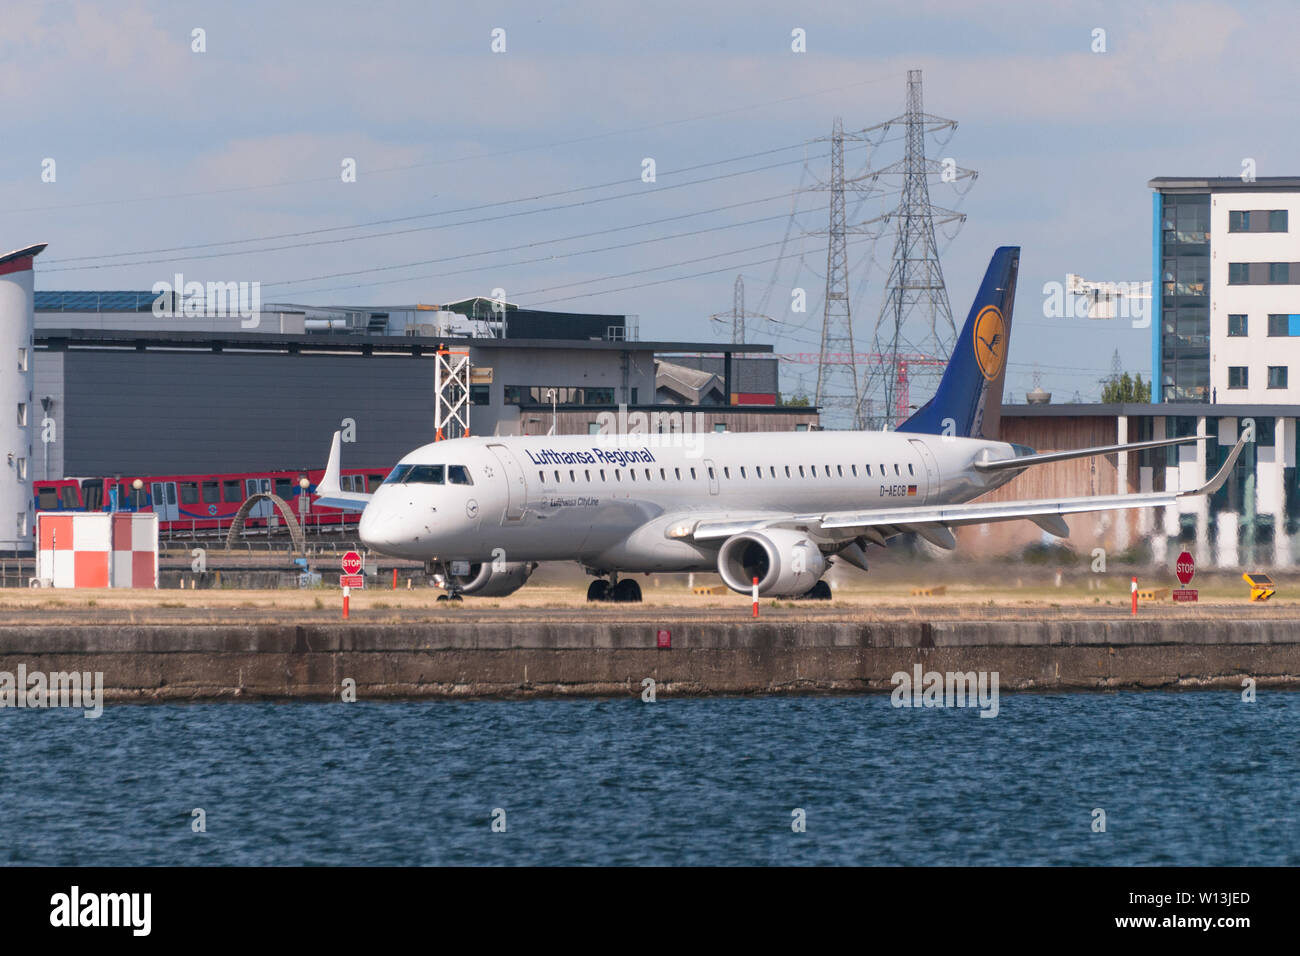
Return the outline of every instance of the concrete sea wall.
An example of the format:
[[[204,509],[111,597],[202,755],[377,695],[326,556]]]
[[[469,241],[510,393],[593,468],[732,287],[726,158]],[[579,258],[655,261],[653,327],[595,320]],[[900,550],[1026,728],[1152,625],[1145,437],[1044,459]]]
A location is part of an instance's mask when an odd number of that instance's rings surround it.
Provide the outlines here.
[[[107,701],[227,699],[338,699],[347,678],[355,682],[357,699],[565,696],[618,696],[640,694],[644,677],[654,679],[658,696],[889,691],[893,674],[921,664],[924,670],[998,672],[1001,690],[1239,687],[1247,676],[1262,686],[1300,686],[1300,625],[1292,619],[1242,621],[892,621],[716,622],[673,626],[670,649],[658,649],[656,627],[644,623],[578,622],[462,622],[407,624],[130,625],[0,626],[0,671],[102,671]]]

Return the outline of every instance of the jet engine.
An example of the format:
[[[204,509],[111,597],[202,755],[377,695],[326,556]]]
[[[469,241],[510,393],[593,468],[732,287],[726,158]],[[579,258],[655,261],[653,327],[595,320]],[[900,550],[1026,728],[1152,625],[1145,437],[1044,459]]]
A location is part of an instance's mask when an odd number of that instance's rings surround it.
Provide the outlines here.
[[[776,597],[792,597],[804,595],[816,584],[826,569],[827,562],[817,545],[800,532],[783,529],[768,529],[737,534],[726,540],[719,552],[718,569],[723,581],[734,590],[744,593],[751,593],[753,578],[757,577],[760,595]]]
[[[498,564],[495,570],[491,562],[469,564],[469,574],[459,575],[455,574],[449,575],[450,582],[462,593],[477,595],[483,597],[500,597],[509,595],[523,586],[532,572],[538,565],[534,562],[510,562]]]

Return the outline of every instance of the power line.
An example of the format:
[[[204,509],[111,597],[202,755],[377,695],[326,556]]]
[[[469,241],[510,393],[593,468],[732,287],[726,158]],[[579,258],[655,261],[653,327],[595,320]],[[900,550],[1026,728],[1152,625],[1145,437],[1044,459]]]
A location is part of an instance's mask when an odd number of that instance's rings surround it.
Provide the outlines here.
[[[584,143],[617,136],[643,132],[759,109],[888,81],[894,77],[881,76],[876,78],[758,103],[636,127],[610,131],[564,140],[494,151],[477,153],[399,166],[383,167],[368,171],[367,175],[405,171],[497,157]],[[59,210],[197,197],[276,188],[320,182],[337,182],[337,177],[322,177],[150,196],[128,197],[49,206],[9,208],[3,212],[16,213]]]

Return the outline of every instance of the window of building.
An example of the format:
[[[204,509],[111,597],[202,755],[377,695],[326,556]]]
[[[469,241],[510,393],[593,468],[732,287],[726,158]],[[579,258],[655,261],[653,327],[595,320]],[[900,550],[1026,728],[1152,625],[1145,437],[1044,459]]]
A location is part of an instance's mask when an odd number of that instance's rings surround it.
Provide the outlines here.
[[[19,538],[27,536],[27,515],[26,511],[16,512],[16,533]]]
[[[725,423],[720,422],[716,422],[713,429],[715,433],[721,433],[726,431],[726,427]]]
[[[1300,315],[1282,314],[1269,314],[1268,319],[1268,336],[1273,337],[1286,337],[1300,335]]]
[[[470,403],[473,405],[485,406],[490,404],[490,385],[484,384],[471,384],[469,391]]]
[[[1288,366],[1268,366],[1268,388],[1273,389],[1286,389],[1288,386]]]
[[[1249,263],[1238,263],[1234,262],[1229,264],[1229,284],[1249,284]]]
[[[1230,314],[1228,317],[1228,336],[1233,337],[1245,337],[1248,333],[1248,317],[1244,314]]]
[[[1270,210],[1268,213],[1268,232],[1288,232],[1288,210]]]
[[[601,430],[600,423],[592,421],[594,422],[588,422],[588,434],[593,435],[600,434]]]
[[[17,479],[21,482],[27,480],[27,462],[26,458],[15,458],[15,464]]]
[[[1244,232],[1249,231],[1249,221],[1250,215],[1249,211],[1241,210],[1231,210],[1229,213],[1229,232]]]
[[[17,425],[20,427],[25,427],[28,422],[28,418],[27,403],[23,402],[19,402],[17,405]]]
[[[28,369],[28,350],[24,347],[19,347],[18,352],[17,367],[19,372],[26,372]]]
[[[1228,367],[1228,387],[1232,389],[1248,387],[1248,371],[1247,367],[1233,366]]]
[[[795,425],[795,432],[804,432],[808,431],[808,423],[800,423]]]
[[[1272,262],[1268,264],[1268,282],[1271,284],[1289,284],[1290,263],[1286,262]]]

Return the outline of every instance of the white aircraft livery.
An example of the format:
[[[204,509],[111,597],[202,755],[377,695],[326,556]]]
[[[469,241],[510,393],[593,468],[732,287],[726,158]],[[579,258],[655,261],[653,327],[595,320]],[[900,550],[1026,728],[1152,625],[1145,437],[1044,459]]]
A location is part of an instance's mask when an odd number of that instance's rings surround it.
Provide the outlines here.
[[[640,601],[639,584],[619,573],[715,571],[736,591],[776,597],[830,597],[822,575],[836,559],[867,570],[867,549],[909,532],[943,548],[955,548],[954,526],[1027,519],[1060,538],[1070,533],[1064,515],[1173,504],[1183,496],[1210,494],[1222,485],[1243,448],[1240,439],[1215,477],[1195,490],[981,503],[977,499],[1031,466],[1074,458],[1135,451],[1202,439],[1197,436],[1038,454],[1031,449],[997,440],[1019,259],[1018,246],[995,251],[934,398],[894,431],[468,437],[426,444],[405,456],[373,495],[342,491],[339,484],[340,442],[336,432],[325,474],[317,488],[320,504],[363,511],[358,532],[365,547],[391,556],[424,560],[431,573],[441,574],[454,600],[460,593],[500,597],[521,588],[539,561],[576,560],[594,577],[588,600]]]

